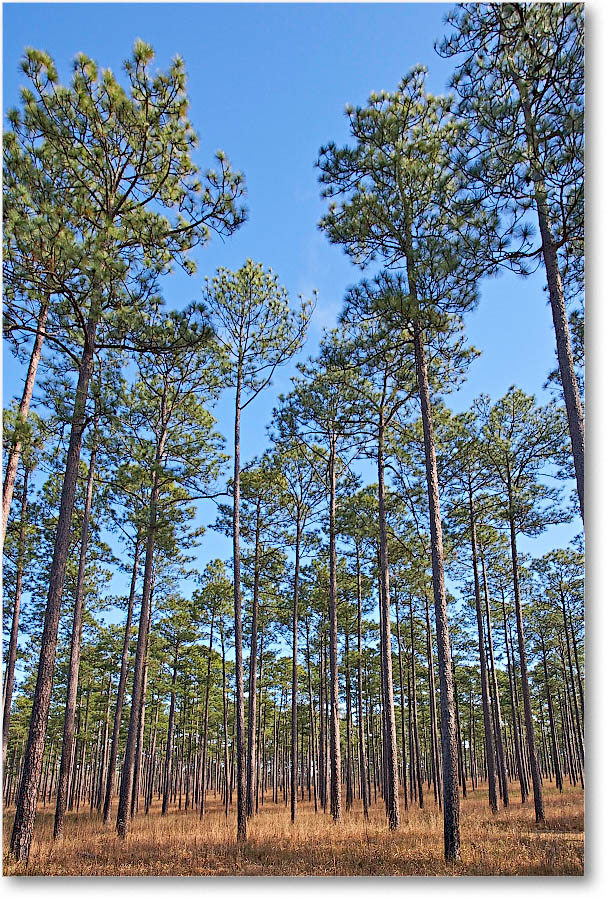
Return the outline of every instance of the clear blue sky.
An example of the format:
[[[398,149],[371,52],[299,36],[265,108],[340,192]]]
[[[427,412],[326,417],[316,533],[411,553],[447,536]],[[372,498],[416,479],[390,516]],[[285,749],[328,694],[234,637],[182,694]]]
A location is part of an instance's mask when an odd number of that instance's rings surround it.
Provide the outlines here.
[[[117,73],[138,36],[154,46],[158,66],[164,69],[176,53],[186,62],[192,121],[200,137],[199,165],[210,165],[213,152],[221,146],[234,166],[245,173],[250,221],[223,245],[218,238],[196,256],[200,272],[194,279],[181,275],[166,277],[163,286],[168,305],[179,307],[200,296],[201,279],[221,265],[236,269],[249,257],[273,268],[292,295],[320,293],[305,355],[314,354],[323,327],[334,325],[346,287],[363,277],[337,246],[331,246],[316,224],[324,210],[314,167],[319,147],[331,139],[339,144],[349,140],[344,104],[364,104],[371,90],[393,90],[408,68],[422,62],[429,68],[428,89],[444,93],[453,65],[435,54],[432,43],[443,34],[443,17],[450,5],[436,3],[370,4],[146,4],[5,4],[3,45],[4,111],[17,103],[24,79],[18,65],[26,45],[50,51],[64,80],[69,80],[71,58],[81,50]],[[480,307],[467,318],[468,339],[484,354],[472,365],[467,385],[449,400],[455,410],[466,408],[482,391],[497,400],[513,383],[546,401],[542,386],[555,361],[555,340],[540,273],[525,280],[508,275],[482,284]],[[264,449],[266,426],[278,392],[289,389],[289,370],[283,370],[270,390],[247,409],[243,424],[243,461]],[[535,542],[522,541],[522,547],[537,554],[569,540],[580,528],[576,525],[556,527]],[[20,377],[11,354],[4,354],[4,404],[21,391]],[[230,554],[229,542],[208,531],[201,549],[201,560]],[[230,398],[225,396],[218,407],[219,428],[229,440],[231,424]],[[214,519],[214,509],[201,510],[202,521]]]

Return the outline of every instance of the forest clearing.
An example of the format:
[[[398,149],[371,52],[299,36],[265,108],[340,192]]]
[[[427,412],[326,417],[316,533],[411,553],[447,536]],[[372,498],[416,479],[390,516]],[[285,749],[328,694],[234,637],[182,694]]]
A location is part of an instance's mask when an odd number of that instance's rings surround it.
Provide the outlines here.
[[[48,4],[34,21],[19,3],[7,10],[8,108],[3,143],[3,254],[5,379],[3,517],[3,745],[4,873],[19,875],[583,875],[585,786],[584,425],[584,15],[580,3],[418,4],[349,4],[347,20],[333,4],[196,4],[146,4],[146,30],[160,47],[138,37],[140,4],[123,4],[118,29],[131,51],[125,60],[101,5]],[[196,34],[235,33],[228,57],[218,45],[201,55]],[[85,47],[53,17],[63,14]]]
[[[226,820],[221,802],[212,797],[203,823],[196,813],[174,811],[164,820],[160,815],[160,802],[155,802],[148,816],[137,819],[127,841],[122,843],[110,828],[100,837],[94,818],[86,812],[68,816],[64,841],[58,846],[52,839],[53,812],[41,810],[39,835],[34,840],[28,864],[5,861],[5,875],[221,875],[314,876],[579,875],[583,873],[583,813],[581,792],[567,788],[562,795],[549,787],[545,795],[549,822],[541,828],[530,824],[530,805],[516,804],[490,818],[483,790],[470,795],[463,807],[462,832],[464,849],[459,863],[444,862],[441,814],[431,805],[410,808],[398,833],[387,834],[382,807],[372,806],[368,823],[363,820],[361,802],[356,802],[341,828],[336,826],[328,815],[315,817],[313,804],[305,799],[301,804],[301,817],[292,826],[287,805],[266,804],[254,821],[245,846],[234,842],[235,821],[232,813]],[[4,842],[7,846],[13,815],[6,815]]]

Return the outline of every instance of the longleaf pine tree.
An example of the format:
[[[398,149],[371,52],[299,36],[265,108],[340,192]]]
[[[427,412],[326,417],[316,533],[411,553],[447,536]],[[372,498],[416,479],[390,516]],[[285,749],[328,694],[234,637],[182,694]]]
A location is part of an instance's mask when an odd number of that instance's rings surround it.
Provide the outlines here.
[[[475,280],[478,272],[473,255],[491,222],[485,215],[463,217],[459,203],[459,185],[453,175],[450,159],[462,134],[462,125],[452,117],[449,98],[436,97],[425,92],[425,69],[419,65],[402,80],[396,93],[372,94],[367,108],[346,108],[355,145],[339,148],[333,143],[321,149],[318,163],[324,196],[330,199],[329,210],[319,223],[332,242],[340,244],[360,266],[380,257],[386,265],[403,268],[404,274],[378,276],[376,287],[381,314],[391,315],[411,330],[415,358],[424,434],[429,504],[437,639],[438,643],[443,759],[444,833],[446,860],[460,858],[460,815],[456,723],[444,577],[443,544],[425,334],[449,334],[462,312],[476,302]]]
[[[517,250],[497,234],[490,246],[495,258],[526,267],[533,259],[543,258],[555,334],[560,377],[569,425],[581,515],[584,516],[584,421],[565,300],[564,279],[582,258],[584,230],[584,80],[583,3],[492,3],[466,4],[455,9],[446,20],[453,30],[439,45],[440,54],[455,58],[457,67],[451,83],[460,98],[458,113],[472,124],[468,139],[461,148],[462,164],[474,206],[483,204],[501,214],[503,232],[524,239]],[[526,225],[526,211],[534,209],[540,232],[540,247],[535,247]],[[577,294],[583,293],[579,282]]]

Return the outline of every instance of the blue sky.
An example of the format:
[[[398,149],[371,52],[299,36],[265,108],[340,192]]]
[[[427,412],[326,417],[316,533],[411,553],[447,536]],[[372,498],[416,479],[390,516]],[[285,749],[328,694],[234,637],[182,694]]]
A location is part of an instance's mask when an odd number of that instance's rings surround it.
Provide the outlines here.
[[[197,160],[202,167],[212,164],[212,153],[221,146],[234,166],[245,173],[250,220],[224,244],[218,238],[197,254],[198,274],[194,279],[178,274],[165,278],[163,288],[168,305],[178,307],[200,297],[201,280],[221,265],[235,270],[249,257],[273,268],[293,296],[317,289],[319,297],[304,355],[313,355],[323,328],[334,325],[346,289],[363,275],[316,227],[324,208],[314,167],[320,145],[332,140],[341,145],[349,139],[344,104],[364,104],[371,91],[394,89],[409,67],[422,62],[429,68],[428,89],[444,93],[453,65],[435,54],[432,43],[444,33],[442,18],[451,5],[438,3],[370,4],[4,4],[3,69],[4,110],[18,103],[19,88],[25,81],[18,64],[26,45],[48,50],[55,59],[61,78],[68,81],[72,57],[81,50],[117,73],[138,36],[154,46],[157,66],[164,69],[176,53],[185,58],[192,121],[201,139]],[[555,359],[551,314],[543,293],[544,280],[539,273],[524,280],[508,274],[482,284],[479,308],[467,316],[467,335],[483,355],[471,366],[468,383],[448,401],[455,410],[465,409],[482,391],[497,400],[513,383],[540,399],[549,399],[541,388]],[[289,367],[280,372],[272,388],[245,411],[242,440],[244,461],[264,449],[265,432],[277,394],[289,388]],[[522,541],[522,547],[537,554],[566,541],[579,530],[578,523],[556,527],[534,542]],[[4,355],[4,403],[21,392],[20,373],[10,353]],[[231,553],[228,541],[208,531],[201,549],[201,560]],[[225,395],[218,406],[219,429],[230,440],[231,398]],[[201,521],[214,520],[214,508],[201,509]]]

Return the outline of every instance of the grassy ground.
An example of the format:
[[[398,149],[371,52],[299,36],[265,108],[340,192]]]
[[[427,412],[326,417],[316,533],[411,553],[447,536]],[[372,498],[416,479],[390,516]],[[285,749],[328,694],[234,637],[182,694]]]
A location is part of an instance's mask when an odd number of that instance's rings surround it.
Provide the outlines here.
[[[389,834],[382,805],[376,804],[366,824],[358,803],[339,826],[334,825],[329,815],[316,814],[309,801],[300,802],[296,824],[292,827],[288,807],[266,803],[250,825],[246,845],[237,845],[234,811],[225,819],[218,800],[210,796],[209,809],[201,823],[197,813],[171,812],[163,819],[157,804],[147,817],[142,814],[133,821],[127,841],[119,841],[113,827],[104,828],[98,817],[87,813],[68,814],[64,840],[56,845],[52,839],[53,810],[48,807],[39,813],[28,867],[13,860],[7,852],[14,810],[4,813],[4,875],[291,875],[583,875],[583,791],[567,786],[561,796],[550,784],[545,786],[546,824],[536,827],[532,802],[522,806],[513,791],[513,804],[492,817],[488,809],[486,792],[479,789],[462,803],[462,862],[448,866],[443,859],[442,815],[433,807],[432,796],[427,796],[424,809],[412,808],[402,815],[400,830]]]

